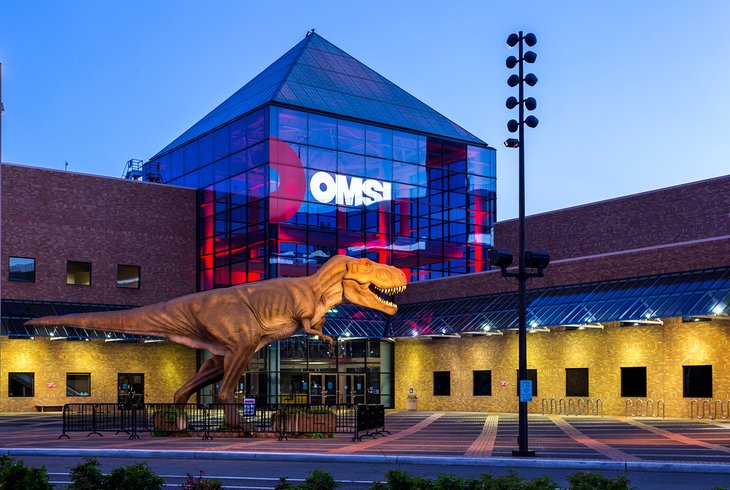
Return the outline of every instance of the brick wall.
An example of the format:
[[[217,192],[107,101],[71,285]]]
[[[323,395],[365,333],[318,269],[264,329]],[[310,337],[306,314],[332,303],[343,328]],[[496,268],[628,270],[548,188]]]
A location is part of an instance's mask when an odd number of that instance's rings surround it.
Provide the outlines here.
[[[61,406],[66,403],[117,403],[117,373],[144,373],[145,391],[145,401],[149,403],[172,403],[174,391],[197,372],[195,350],[168,342],[149,344],[93,341],[51,341],[47,338],[27,339],[23,340],[0,337],[0,405],[3,411],[35,411],[37,406]],[[35,376],[35,397],[8,397],[8,376],[9,372],[32,372]],[[91,373],[91,397],[66,397],[66,373]]]
[[[712,237],[730,235],[730,175],[574,207],[526,217],[526,250],[547,250],[553,259],[563,259],[691,241]],[[518,248],[518,219],[499,222],[495,225],[495,247],[516,253]]]
[[[194,190],[176,187],[22,166],[3,164],[0,169],[2,203],[2,256],[0,264],[0,287],[4,298],[17,299],[134,305],[151,304],[194,292],[196,281],[195,233],[196,195]],[[34,257],[36,261],[36,281],[32,283],[10,282],[7,270],[9,256]],[[66,264],[67,260],[92,262],[92,286],[66,285]],[[118,264],[141,266],[141,289],[117,288],[116,277]]]
[[[718,321],[683,324],[680,319],[671,319],[663,326],[621,327],[609,324],[604,330],[568,331],[530,334],[528,340],[528,369],[538,369],[538,397],[528,405],[530,412],[540,412],[542,398],[565,398],[565,368],[589,368],[589,397],[602,399],[606,415],[624,415],[626,398],[620,396],[620,367],[647,366],[647,397],[655,400],[664,399],[667,417],[689,417],[690,398],[683,398],[683,365],[713,365],[713,398],[730,400],[730,333],[726,322]],[[418,397],[419,410],[517,412],[516,377],[518,338],[516,332],[505,332],[504,336],[484,337],[469,337],[458,339],[397,339],[395,344],[396,408],[404,410],[406,396],[411,386]],[[472,396],[473,370],[492,370],[492,396]],[[433,371],[451,371],[451,396],[433,396]],[[500,381],[506,381],[506,387],[500,386]]]

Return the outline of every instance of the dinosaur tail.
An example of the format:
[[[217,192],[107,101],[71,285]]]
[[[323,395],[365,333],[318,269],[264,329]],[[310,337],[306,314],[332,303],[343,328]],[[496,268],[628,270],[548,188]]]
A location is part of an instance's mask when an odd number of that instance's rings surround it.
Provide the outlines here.
[[[48,316],[32,319],[25,322],[26,325],[45,326],[64,326],[77,327],[122,333],[157,336],[166,337],[163,325],[167,316],[160,304],[126,310],[72,314],[56,316]]]

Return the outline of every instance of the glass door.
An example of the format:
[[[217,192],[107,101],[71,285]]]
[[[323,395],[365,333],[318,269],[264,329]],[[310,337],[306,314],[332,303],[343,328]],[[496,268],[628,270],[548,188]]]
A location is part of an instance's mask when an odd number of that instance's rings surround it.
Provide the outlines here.
[[[313,405],[319,405],[323,404],[324,398],[324,375],[317,373],[309,373],[309,403]]]
[[[348,373],[340,375],[340,402],[346,404],[355,405],[365,403],[365,374],[354,374]]]

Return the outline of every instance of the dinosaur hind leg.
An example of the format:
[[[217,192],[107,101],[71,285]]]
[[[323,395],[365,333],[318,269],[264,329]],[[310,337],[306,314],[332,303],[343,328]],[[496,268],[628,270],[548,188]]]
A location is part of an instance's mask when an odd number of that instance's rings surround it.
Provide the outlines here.
[[[197,373],[175,392],[174,399],[174,404],[185,404],[194,393],[201,388],[220,380],[223,376],[223,372],[224,360],[223,356],[216,355],[205,361]]]
[[[225,355],[224,360],[224,372],[219,391],[219,400],[222,404],[226,405],[224,409],[224,417],[227,424],[232,427],[243,427],[241,417],[234,402],[234,391],[241,376],[256,351],[257,343],[250,343],[236,351]]]

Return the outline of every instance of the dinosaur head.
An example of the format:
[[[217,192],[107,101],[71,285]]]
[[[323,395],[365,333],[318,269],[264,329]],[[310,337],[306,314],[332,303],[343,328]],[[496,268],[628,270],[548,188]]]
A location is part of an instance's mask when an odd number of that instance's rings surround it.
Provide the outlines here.
[[[350,258],[346,263],[346,272],[342,281],[345,299],[351,303],[381,311],[389,315],[394,315],[397,311],[397,306],[392,302],[390,297],[405,290],[407,281],[404,273],[398,268],[377,263],[365,258],[358,259]]]

